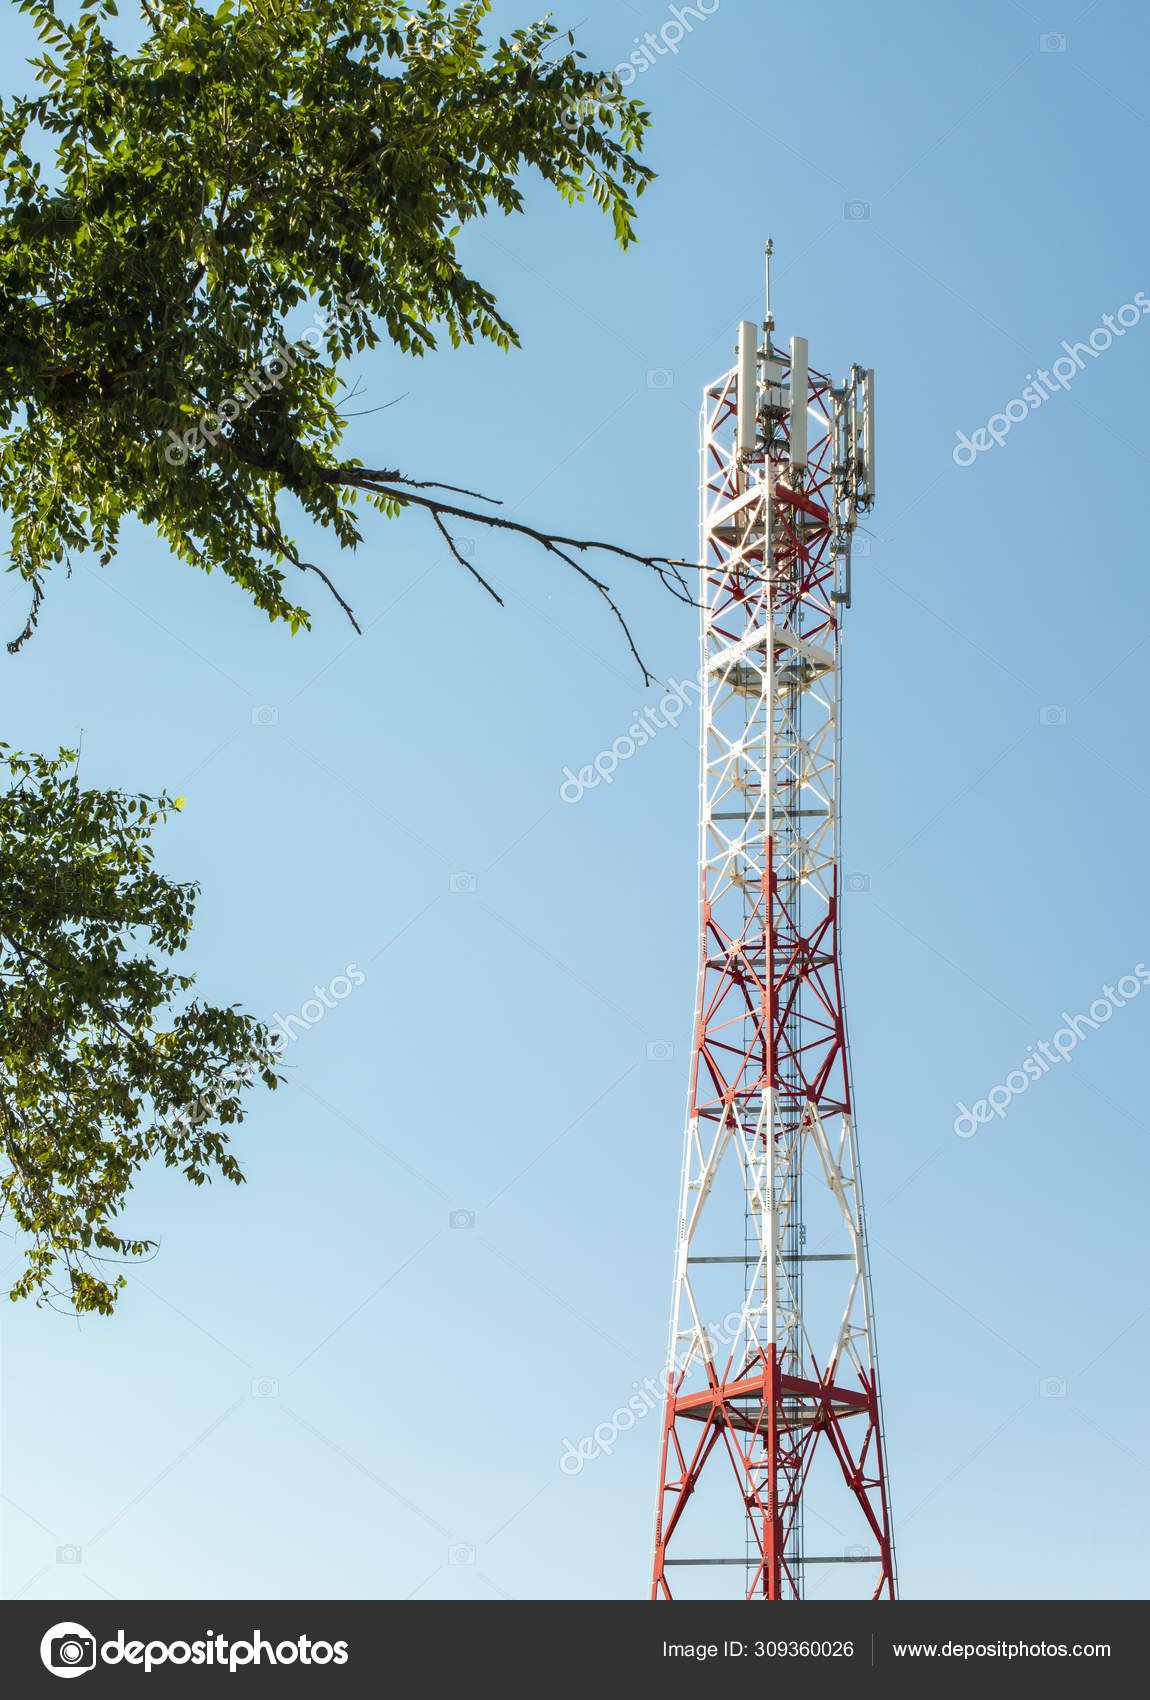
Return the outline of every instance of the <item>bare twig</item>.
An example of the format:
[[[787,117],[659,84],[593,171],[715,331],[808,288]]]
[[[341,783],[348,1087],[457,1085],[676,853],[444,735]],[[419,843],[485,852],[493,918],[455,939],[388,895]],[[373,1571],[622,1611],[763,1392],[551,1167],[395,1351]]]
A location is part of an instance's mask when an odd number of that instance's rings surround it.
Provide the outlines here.
[[[528,537],[572,568],[605,602],[621,628],[646,685],[657,681],[639,654],[631,630],[608,585],[578,560],[575,555],[599,551],[650,569],[677,599],[692,607],[698,607],[685,575],[687,563],[680,558],[645,554],[616,543],[549,532],[510,517],[456,505],[435,494],[417,493],[445,491],[497,506],[502,504],[480,492],[434,480],[410,479],[398,469],[372,469],[343,465],[334,467],[314,466],[309,472],[319,483],[388,498],[401,506],[416,506],[428,511],[454,557],[502,607],[503,601],[482,574],[461,554],[446,522],[453,518]],[[359,632],[354,616],[325,573],[312,563],[302,562],[284,539],[257,510],[224,469],[238,496],[282,556],[298,568],[318,573]],[[266,459],[238,447],[233,440],[222,434],[216,438],[216,446],[240,464],[282,476],[289,470],[280,459]]]
[[[452,554],[457,561],[466,568],[501,607],[505,605],[503,599],[490,584],[471,564],[460,552],[454,540],[439,515],[435,513],[433,517],[436,525],[445,539]]]
[[[598,551],[611,554],[651,569],[678,600],[697,607],[682,569],[687,563],[668,557],[642,554],[619,544],[546,532],[527,523],[450,504],[436,497],[414,494],[418,489],[449,489],[453,487],[409,479],[394,471],[375,471],[357,468],[316,469],[320,481],[362,489],[367,493],[386,496],[403,505],[417,505],[429,511],[457,557],[490,592],[485,580],[460,556],[443,521],[445,516],[466,520],[525,536],[564,561],[602,597],[620,626],[647,685],[655,678],[643,661],[626,620],[612,596],[609,585],[581,564],[572,552]]]

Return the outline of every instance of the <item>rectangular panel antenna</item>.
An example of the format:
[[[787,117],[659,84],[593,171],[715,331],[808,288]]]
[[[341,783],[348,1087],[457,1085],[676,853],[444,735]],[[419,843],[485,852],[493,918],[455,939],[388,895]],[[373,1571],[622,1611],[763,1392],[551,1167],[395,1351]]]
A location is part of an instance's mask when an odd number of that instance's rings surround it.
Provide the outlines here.
[[[739,450],[744,453],[752,452],[756,446],[758,327],[751,321],[741,321],[738,332],[737,442]]]
[[[806,338],[794,336],[790,339],[791,361],[790,393],[791,397],[790,424],[790,467],[793,474],[806,469],[808,458],[808,343]]]

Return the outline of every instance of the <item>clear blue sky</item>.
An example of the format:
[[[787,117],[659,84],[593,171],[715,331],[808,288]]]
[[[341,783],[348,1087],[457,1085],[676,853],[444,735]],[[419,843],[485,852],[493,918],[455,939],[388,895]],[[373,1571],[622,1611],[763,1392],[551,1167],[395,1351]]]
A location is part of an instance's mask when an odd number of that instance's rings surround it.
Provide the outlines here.
[[[693,556],[699,388],[728,365],[736,321],[761,316],[761,242],[773,234],[778,330],[808,335],[814,366],[877,368],[879,481],[871,553],[858,561],[846,654],[846,863],[870,883],[848,899],[846,965],[901,1583],[906,1597],[1145,1596],[1148,1504],[1145,1077],[1150,991],[1131,1001],[970,1140],[954,1136],[955,1100],[980,1100],[1055,1030],[1150,955],[1145,896],[1147,587],[1144,500],[1150,323],[1140,322],[965,469],[951,450],[1150,283],[1145,208],[1147,14],[1130,2],[1055,11],[977,0],[959,13],[890,3],[788,9],[724,0],[639,81],[656,121],[637,249],[620,256],[601,217],[531,191],[526,216],[476,229],[466,254],[522,332],[522,353],[468,350],[415,363],[387,350],[362,364],[367,406],[406,399],[357,425],[363,458],[499,493],[519,518]],[[116,565],[52,584],[36,640],[5,666],[3,737],[31,749],[83,740],[87,783],[183,792],[189,807],[161,839],[166,871],[204,883],[192,960],[204,995],[289,1015],[354,963],[366,979],[290,1048],[290,1087],[259,1102],[236,1142],[250,1184],[195,1191],[161,1173],[137,1189],[130,1228],[163,1240],[110,1322],[14,1308],[4,1319],[4,1591],[21,1597],[624,1597],[644,1595],[659,1437],[651,1415],[573,1478],[558,1459],[663,1365],[695,967],[696,732],[669,729],[575,807],[558,798],[564,767],[585,765],[660,693],[643,687],[609,615],[537,551],[476,534],[476,560],[507,596],[502,612],[448,559],[430,525],[369,517],[357,560],[318,551],[362,617],[361,640],[314,591],[315,631],[293,638],[135,532]],[[621,565],[609,575],[658,674],[691,677],[695,619]],[[591,59],[609,67],[669,17],[662,5],[578,0],[566,11]],[[16,87],[30,34],[9,6],[6,81]],[[24,621],[23,587],[0,592],[6,634]]]

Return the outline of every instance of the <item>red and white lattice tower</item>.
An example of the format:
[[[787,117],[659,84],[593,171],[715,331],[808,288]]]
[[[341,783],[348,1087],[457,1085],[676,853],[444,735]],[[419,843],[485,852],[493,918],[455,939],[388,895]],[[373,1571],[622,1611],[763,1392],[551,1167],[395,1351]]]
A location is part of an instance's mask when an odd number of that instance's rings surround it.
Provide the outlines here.
[[[832,1591],[840,1597],[894,1598],[896,1582],[840,957],[840,681],[842,618],[850,599],[851,534],[874,497],[873,373],[854,366],[841,388],[808,366],[806,340],[774,344],[768,284],[767,320],[740,325],[736,367],[705,391],[702,414],[700,969],[676,1253],[660,1484],[655,1517],[652,1598],[699,1597],[737,1579],[746,1598],[798,1599]]]

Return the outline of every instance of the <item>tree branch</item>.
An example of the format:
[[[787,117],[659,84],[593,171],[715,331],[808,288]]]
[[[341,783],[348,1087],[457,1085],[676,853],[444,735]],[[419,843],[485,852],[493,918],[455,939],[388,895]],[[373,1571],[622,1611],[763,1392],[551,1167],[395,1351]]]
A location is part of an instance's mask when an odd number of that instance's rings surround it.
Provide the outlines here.
[[[626,620],[610,592],[610,587],[578,561],[572,552],[601,551],[643,566],[653,571],[677,599],[693,607],[698,607],[682,570],[687,564],[680,559],[644,554],[614,543],[547,532],[525,522],[453,505],[433,496],[417,495],[414,491],[429,489],[454,490],[454,486],[407,478],[397,471],[350,468],[316,469],[320,482],[361,489],[370,494],[387,496],[403,505],[416,505],[429,511],[455,556],[494,595],[490,585],[459,554],[444,523],[444,516],[465,520],[528,537],[569,565],[602,597],[622,629],[629,648],[642,673],[645,686],[657,681],[640,656]]]

